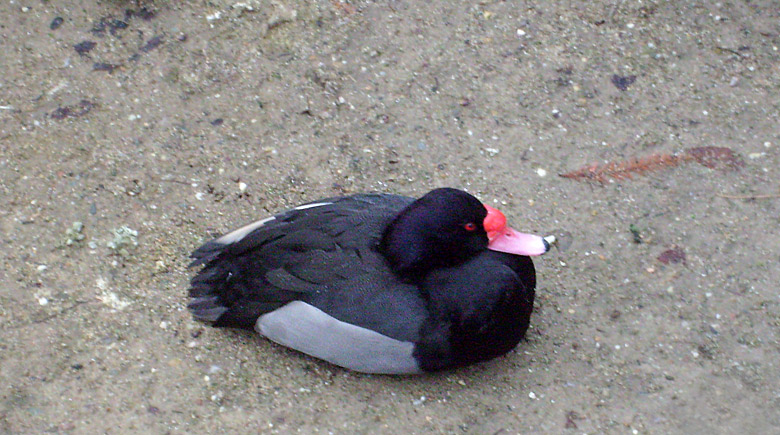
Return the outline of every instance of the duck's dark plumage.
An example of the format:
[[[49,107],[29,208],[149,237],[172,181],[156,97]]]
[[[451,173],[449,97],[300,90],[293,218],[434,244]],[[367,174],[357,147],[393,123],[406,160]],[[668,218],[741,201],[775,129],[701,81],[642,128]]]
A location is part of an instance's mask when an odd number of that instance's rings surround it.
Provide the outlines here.
[[[535,273],[530,257],[488,250],[488,236],[483,225],[487,211],[475,197],[454,189],[437,189],[419,200],[388,194],[363,194],[325,199],[293,209],[235,231],[205,244],[194,252],[192,266],[204,265],[191,282],[189,308],[196,319],[218,326],[253,329],[273,335],[271,339],[355,370],[383,373],[407,373],[440,370],[486,360],[510,351],[522,338],[528,326],[534,297]],[[317,342],[322,337],[337,341],[342,330],[355,342],[363,331],[368,331],[372,345],[351,355],[333,355],[341,350]],[[289,317],[314,314],[323,317],[334,330],[326,334],[308,330],[294,318],[280,317],[290,311]],[[364,363],[358,359],[373,359],[385,349],[389,349],[385,359]],[[293,309],[305,306],[295,300],[317,309]],[[465,224],[477,229],[463,230]]]
[[[429,274],[423,282],[423,290],[429,294],[431,316],[423,323],[421,336],[422,340],[415,350],[424,370],[430,371],[465,365],[493,358],[512,350],[523,337],[528,327],[535,294],[535,271],[531,258],[492,251],[485,251],[461,266],[439,269]]]

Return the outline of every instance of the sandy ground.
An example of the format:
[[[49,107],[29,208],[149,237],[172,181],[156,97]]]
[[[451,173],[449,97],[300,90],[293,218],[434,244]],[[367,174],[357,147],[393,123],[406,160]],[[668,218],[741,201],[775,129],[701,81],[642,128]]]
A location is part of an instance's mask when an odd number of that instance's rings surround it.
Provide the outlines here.
[[[771,433],[780,427],[780,271],[780,189],[780,8],[776,1],[447,2],[229,1],[155,2],[14,0],[0,4],[0,226],[2,230],[0,316],[0,432],[7,433],[593,433]],[[248,333],[209,329],[192,321],[185,308],[189,252],[210,237],[298,203],[342,193],[381,191],[418,195],[438,186],[461,187],[505,211],[515,228],[564,235],[562,247],[537,261],[538,301],[528,340],[507,356],[482,365],[432,376],[401,378],[355,374],[289,351]],[[603,184],[556,176],[586,166],[702,146],[728,147],[745,163],[738,169],[709,168],[693,162]]]

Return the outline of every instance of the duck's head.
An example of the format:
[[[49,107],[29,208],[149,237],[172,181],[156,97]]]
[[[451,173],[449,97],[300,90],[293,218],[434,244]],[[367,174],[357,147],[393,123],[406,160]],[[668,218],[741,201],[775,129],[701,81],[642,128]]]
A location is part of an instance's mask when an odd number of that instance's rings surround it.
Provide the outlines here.
[[[541,255],[548,251],[554,238],[521,233],[507,226],[506,218],[499,210],[483,204],[473,196],[463,191],[451,188],[434,189],[411,204],[392,220],[384,232],[380,245],[380,249],[395,272],[412,278],[424,276],[429,271],[436,268],[454,266],[487,249],[518,255],[529,256]]]

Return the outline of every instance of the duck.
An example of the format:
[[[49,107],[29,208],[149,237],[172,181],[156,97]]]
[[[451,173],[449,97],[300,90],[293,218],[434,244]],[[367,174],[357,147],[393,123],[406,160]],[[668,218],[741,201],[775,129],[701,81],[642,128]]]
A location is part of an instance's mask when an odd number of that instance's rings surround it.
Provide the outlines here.
[[[353,194],[314,201],[240,227],[202,245],[192,253],[191,267],[202,266],[190,283],[188,309],[196,320],[212,326],[252,330],[276,343],[352,371],[371,374],[408,375],[442,371],[486,361],[508,353],[520,343],[529,327],[536,287],[535,267],[530,257],[545,254],[556,238],[522,233],[508,226],[505,215],[467,192],[453,188],[437,188],[417,199],[388,193]]]

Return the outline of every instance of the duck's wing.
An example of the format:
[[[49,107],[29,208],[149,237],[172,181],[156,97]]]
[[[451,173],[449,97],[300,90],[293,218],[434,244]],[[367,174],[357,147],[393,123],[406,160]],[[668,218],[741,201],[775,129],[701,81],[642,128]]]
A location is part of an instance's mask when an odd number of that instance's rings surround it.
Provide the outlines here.
[[[389,220],[413,200],[402,196],[382,194],[369,194],[326,199],[304,205],[242,227],[205,244],[194,252],[192,266],[204,265],[202,269],[191,281],[189,308],[196,319],[218,326],[228,326],[252,329],[258,317],[295,300],[309,301],[316,295],[323,308],[331,310],[343,306],[333,301],[334,294],[349,295],[348,290],[356,279],[365,276],[370,277],[386,268],[383,260],[374,248]]]

